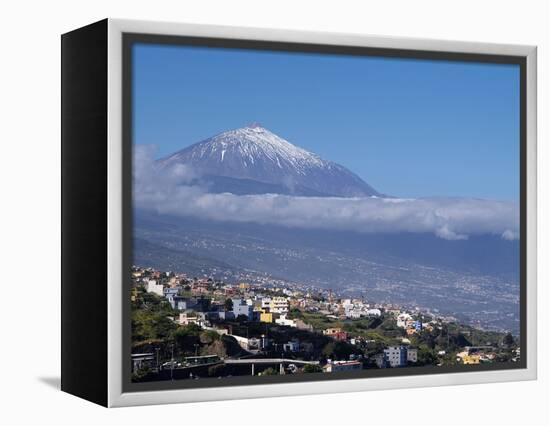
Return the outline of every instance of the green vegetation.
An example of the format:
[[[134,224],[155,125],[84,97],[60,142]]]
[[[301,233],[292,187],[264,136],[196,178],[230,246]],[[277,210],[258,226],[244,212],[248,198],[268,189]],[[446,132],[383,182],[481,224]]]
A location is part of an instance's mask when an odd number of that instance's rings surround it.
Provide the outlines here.
[[[203,330],[197,324],[179,325],[173,321],[177,314],[166,300],[152,293],[148,293],[142,288],[138,288],[135,299],[132,303],[132,344],[134,352],[158,352],[160,360],[172,359],[181,360],[186,356],[205,355],[216,355],[220,357],[233,356],[241,354],[242,350],[233,337],[221,336],[214,331]],[[146,374],[144,371],[139,374]]]
[[[306,323],[311,325],[315,329],[313,330],[321,331],[327,328],[342,327],[344,322],[330,318],[325,315],[320,313],[314,313],[304,312],[297,309],[292,309],[289,313],[289,318],[294,319],[300,319]]]
[[[261,376],[279,375],[279,371],[271,367],[270,367],[268,368],[267,368],[258,374]]]
[[[503,344],[509,347],[515,344],[515,340],[511,333],[507,333],[503,339]]]
[[[338,341],[331,341],[324,347],[322,353],[327,359],[340,360],[348,360],[352,354],[357,355],[363,354],[360,350],[354,346],[346,342]]]
[[[233,307],[233,303],[231,299],[229,298],[227,298],[224,303],[224,309],[227,311],[232,311]]]
[[[132,334],[134,343],[140,343],[146,341],[164,340],[170,337],[177,327],[172,318],[177,315],[166,300],[154,294],[145,292],[143,288],[137,290],[136,300],[132,304]]]
[[[307,364],[306,364],[303,369],[303,372],[306,373],[319,373],[323,371],[321,367],[319,365]]]
[[[367,340],[373,340],[384,343],[386,345],[394,345],[401,344],[401,338],[405,336],[404,330],[397,327],[396,321],[394,317],[389,315],[385,315],[381,317],[341,320],[329,318],[324,314],[303,312],[297,309],[290,310],[289,317],[295,319],[300,319],[306,323],[311,325],[316,331],[322,331],[328,328],[341,328],[345,331],[354,336],[361,337]]]
[[[346,321],[342,329],[355,336],[361,337],[367,340],[374,340],[378,342],[381,342],[388,346],[401,344],[401,340],[405,335],[404,330],[397,327],[396,319],[391,316],[385,315],[384,316],[371,318],[363,318],[355,320],[350,320]]]

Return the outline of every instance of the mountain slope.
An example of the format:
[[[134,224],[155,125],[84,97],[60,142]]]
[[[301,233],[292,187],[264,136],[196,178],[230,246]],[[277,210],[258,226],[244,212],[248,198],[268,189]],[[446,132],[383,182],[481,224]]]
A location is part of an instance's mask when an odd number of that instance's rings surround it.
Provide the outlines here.
[[[142,238],[134,238],[134,253],[133,262],[137,265],[145,267],[153,267],[157,269],[168,271],[183,271],[191,276],[213,275],[217,276],[228,275],[233,275],[244,270],[230,265],[223,261],[212,258],[206,255],[199,255],[190,251],[178,249],[161,244],[152,242]]]
[[[257,124],[253,124],[243,128],[227,131],[192,145],[165,158],[158,160],[157,164],[159,168],[167,168],[180,164],[188,165],[201,175],[203,180],[210,184],[212,192],[232,192],[240,194],[251,193],[279,193],[308,196],[326,196],[357,197],[380,196],[380,194],[358,176],[339,164],[322,159],[317,155],[292,144]]]
[[[442,313],[454,315],[472,323],[490,328],[517,330],[519,315],[519,241],[506,241],[498,236],[473,236],[466,240],[448,241],[431,234],[402,233],[396,234],[364,234],[346,231],[312,230],[251,223],[236,223],[218,222],[195,218],[183,218],[137,211],[134,218],[134,263],[158,268],[218,277],[229,276],[236,282],[265,277],[338,290],[351,296],[367,294],[372,301],[399,303],[436,309]]]

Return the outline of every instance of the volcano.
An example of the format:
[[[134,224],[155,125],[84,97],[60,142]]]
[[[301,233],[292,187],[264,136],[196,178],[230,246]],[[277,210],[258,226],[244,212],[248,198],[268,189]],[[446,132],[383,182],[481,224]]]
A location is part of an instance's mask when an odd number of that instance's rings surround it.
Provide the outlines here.
[[[157,168],[165,169],[180,165],[184,165],[194,170],[208,187],[210,192],[228,192],[240,195],[269,193],[304,196],[362,197],[383,196],[358,176],[340,164],[323,159],[318,155],[291,143],[257,123],[253,123],[245,127],[227,131],[194,144],[157,161]]]

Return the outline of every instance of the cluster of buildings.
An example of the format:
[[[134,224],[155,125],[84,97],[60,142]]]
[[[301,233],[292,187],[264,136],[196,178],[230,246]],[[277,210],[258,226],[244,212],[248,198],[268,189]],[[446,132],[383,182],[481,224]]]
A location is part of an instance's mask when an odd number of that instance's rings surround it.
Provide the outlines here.
[[[494,361],[497,355],[494,347],[490,346],[468,346],[464,348],[464,351],[457,353],[457,361],[467,365],[475,365],[485,363],[490,363]]]
[[[266,337],[268,336],[262,335],[259,337],[245,337],[229,333],[228,329],[220,328],[212,328],[204,327],[210,330],[233,337],[237,342],[241,348],[252,354],[256,354],[272,350],[276,351],[279,353],[293,353],[303,351],[307,351],[311,349],[307,343],[302,343],[295,339],[278,345],[274,343],[273,339]]]
[[[420,320],[414,319],[412,315],[406,312],[399,312],[396,317],[397,323],[397,327],[403,328],[408,336],[416,334],[425,329],[429,331],[433,330],[434,326],[436,323],[432,321],[424,323]]]
[[[231,328],[219,323],[240,319],[295,328],[314,332],[313,327],[298,318],[290,318],[290,311],[294,308],[304,312],[321,314],[330,319],[341,320],[367,318],[377,318],[383,315],[391,315],[396,319],[397,327],[404,329],[408,337],[425,329],[430,330],[437,326],[436,321],[422,322],[419,315],[414,315],[394,305],[373,304],[367,303],[364,299],[338,298],[329,290],[294,285],[290,288],[283,285],[254,285],[247,283],[230,284],[210,278],[190,278],[183,274],[177,274],[136,267],[132,271],[134,283],[134,298],[137,286],[143,286],[146,291],[165,298],[180,315],[175,319],[180,325],[196,324],[203,328],[232,336],[243,349],[253,354],[273,350],[280,352],[307,352],[311,350],[310,343],[293,340],[277,345],[267,336],[253,337],[233,335]],[[400,346],[391,346],[374,356],[374,361],[379,368],[396,368],[418,363],[418,350],[410,346],[408,338],[403,338]],[[337,327],[320,330],[322,334],[335,340],[353,345],[364,345],[370,342]],[[363,368],[363,359],[350,359],[348,360],[328,360],[323,370],[327,372],[345,371]],[[464,364],[481,362],[482,354],[467,353],[460,355]]]
[[[283,325],[298,327],[298,322],[293,320],[287,319],[288,309],[288,302],[285,298],[279,297],[274,298],[268,297],[257,297],[251,298],[233,297],[225,300],[215,301],[202,297],[188,297],[175,295],[171,294],[171,289],[166,289],[165,296],[173,309],[180,311],[180,324],[188,324],[190,320],[188,315],[189,311],[193,311],[196,320],[192,321],[200,325],[207,325],[211,322],[216,321],[243,319],[251,321],[270,323],[274,322]]]
[[[285,288],[261,288],[245,283],[234,285],[228,284],[210,279],[190,279],[185,275],[178,275],[170,273],[162,273],[149,269],[142,269],[136,268],[133,272],[134,282],[144,286],[147,292],[155,294],[166,299],[174,310],[180,311],[179,324],[195,323],[201,326],[209,326],[212,321],[243,319],[268,323],[275,323],[279,325],[311,330],[311,326],[298,319],[294,320],[288,317],[290,306],[290,297],[297,294]]]
[[[368,303],[362,298],[350,299],[352,298],[337,298],[331,290],[320,290],[317,292],[308,292],[293,300],[293,304],[298,308],[307,312],[320,313],[330,318],[340,320],[353,319],[357,319],[369,317],[380,317],[385,310],[393,305],[374,304]]]
[[[364,317],[381,317],[382,311],[378,308],[372,307],[368,304],[363,302],[362,300],[345,299],[341,301],[343,313],[346,318],[352,319],[356,319]]]
[[[164,277],[155,271],[147,270],[134,273],[134,278],[145,287],[147,292],[166,298],[172,308],[181,312],[179,322],[183,324],[195,323],[202,326],[216,320],[233,320],[241,317],[249,321],[256,321],[281,325],[312,331],[312,327],[299,319],[290,319],[288,315],[290,307],[296,307],[307,311],[325,314],[328,318],[339,319],[355,319],[365,317],[379,317],[382,313],[380,308],[372,307],[360,300],[347,299],[326,301],[312,297],[309,293],[304,294],[284,288],[268,289],[257,288],[246,283],[231,285],[200,279],[189,280],[184,276],[173,276],[169,273]],[[347,334],[341,330],[329,329],[324,332],[338,340],[347,340]],[[264,295],[266,291],[270,293],[276,292],[283,295]],[[208,294],[214,296],[214,299],[203,297]],[[189,311],[193,311],[193,315],[189,316]]]

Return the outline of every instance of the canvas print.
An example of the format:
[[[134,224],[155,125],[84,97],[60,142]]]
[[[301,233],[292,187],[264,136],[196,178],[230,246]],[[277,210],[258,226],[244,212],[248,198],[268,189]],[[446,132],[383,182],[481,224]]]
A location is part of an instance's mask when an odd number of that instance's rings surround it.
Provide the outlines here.
[[[520,74],[519,65],[371,56],[307,53],[170,44],[138,43],[132,46],[132,224],[131,309],[131,377],[133,382],[204,382],[239,377],[352,377],[356,374],[401,372],[476,371],[480,368],[513,368],[521,362],[520,273]]]

